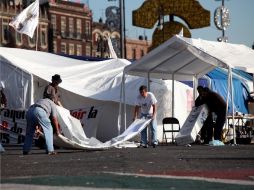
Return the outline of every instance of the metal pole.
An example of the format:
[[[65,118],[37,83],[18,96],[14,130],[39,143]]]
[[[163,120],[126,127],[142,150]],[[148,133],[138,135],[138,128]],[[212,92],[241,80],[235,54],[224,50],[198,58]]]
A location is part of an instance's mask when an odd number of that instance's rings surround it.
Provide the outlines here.
[[[126,58],[127,53],[126,50],[126,34],[125,19],[125,0],[123,0],[123,32],[124,40],[123,44],[124,50],[124,57],[122,58]]]
[[[235,113],[234,106],[234,93],[233,95],[234,91],[233,88],[233,84],[232,80],[233,82],[232,75],[232,68],[230,68],[230,84],[231,90],[230,88],[231,92],[231,98],[232,112],[232,117],[233,127],[233,131],[234,145],[236,145],[236,131],[235,126],[234,111]]]
[[[121,53],[121,57],[124,58],[125,58],[125,44],[124,46],[125,42],[124,44],[125,40],[125,25],[124,27],[125,23],[124,10],[124,0],[119,0],[120,16],[120,41]]]
[[[38,49],[38,43],[39,29],[39,22],[37,28],[36,41],[36,52]]]
[[[175,99],[174,101],[175,97],[174,99],[175,91],[174,93],[175,88],[174,83],[175,78],[175,74],[173,72],[172,77],[172,117],[175,117],[174,110],[174,103]]]

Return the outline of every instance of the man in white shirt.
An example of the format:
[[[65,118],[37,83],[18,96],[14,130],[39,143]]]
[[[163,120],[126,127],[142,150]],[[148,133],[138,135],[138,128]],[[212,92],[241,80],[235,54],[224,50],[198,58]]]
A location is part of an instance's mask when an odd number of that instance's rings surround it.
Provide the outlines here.
[[[152,120],[150,124],[151,125],[151,129],[152,145],[155,149],[156,145],[158,145],[157,136],[157,126],[156,115],[157,109],[156,105],[157,101],[153,93],[147,91],[147,87],[145,86],[141,86],[139,89],[140,94],[138,95],[134,112],[134,121],[139,115],[141,119],[143,117],[147,118],[151,118]],[[147,139],[147,128],[145,128],[141,133],[141,142],[140,147],[148,148]],[[139,114],[140,111],[140,116]]]

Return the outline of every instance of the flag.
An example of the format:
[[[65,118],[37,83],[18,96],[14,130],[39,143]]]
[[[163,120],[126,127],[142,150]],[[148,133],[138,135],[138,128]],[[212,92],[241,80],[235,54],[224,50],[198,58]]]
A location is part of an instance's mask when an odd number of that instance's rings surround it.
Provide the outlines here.
[[[117,56],[114,50],[111,39],[109,36],[107,38],[109,50],[110,52],[110,58],[118,59],[117,58]]]
[[[39,22],[39,0],[37,0],[34,2],[21,12],[20,14],[13,18],[13,20],[8,24],[13,27],[17,32],[22,33],[27,35],[31,38],[33,38],[34,32]]]

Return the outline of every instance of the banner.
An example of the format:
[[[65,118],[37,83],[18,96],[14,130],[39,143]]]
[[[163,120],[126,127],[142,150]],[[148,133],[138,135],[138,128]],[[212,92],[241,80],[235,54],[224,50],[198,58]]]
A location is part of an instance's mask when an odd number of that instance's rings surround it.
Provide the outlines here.
[[[102,107],[100,106],[90,106],[92,107],[87,107],[76,109],[70,110],[71,115],[77,119],[80,120],[82,126],[87,137],[96,137],[97,130],[100,119],[102,115]]]
[[[23,109],[18,110],[5,108],[6,109],[1,110],[0,119],[0,135],[1,143],[6,144],[20,144],[24,143],[24,140],[26,132],[26,114],[27,110]],[[87,137],[96,137],[97,130],[99,121],[101,117],[102,113],[102,107],[89,106],[91,107],[86,107],[72,110],[70,111],[71,115],[79,120],[80,120],[82,126],[84,130]]]
[[[20,144],[24,142],[24,140],[26,129],[26,110],[20,110],[8,109],[9,108],[1,110],[0,123],[0,135],[1,143],[6,144]]]

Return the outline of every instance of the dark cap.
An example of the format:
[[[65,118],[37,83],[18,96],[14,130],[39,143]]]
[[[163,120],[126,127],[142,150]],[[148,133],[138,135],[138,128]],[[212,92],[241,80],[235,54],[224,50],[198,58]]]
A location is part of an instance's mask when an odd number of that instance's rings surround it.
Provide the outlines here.
[[[56,75],[52,76],[52,82],[55,81],[57,81],[59,84],[60,82],[61,84],[62,80],[59,74],[54,74]]]

